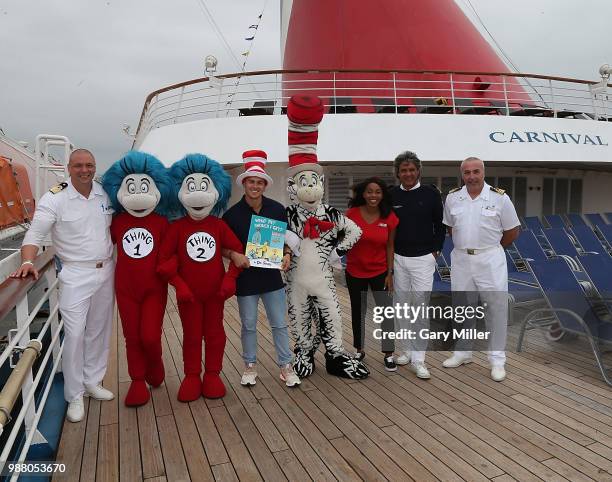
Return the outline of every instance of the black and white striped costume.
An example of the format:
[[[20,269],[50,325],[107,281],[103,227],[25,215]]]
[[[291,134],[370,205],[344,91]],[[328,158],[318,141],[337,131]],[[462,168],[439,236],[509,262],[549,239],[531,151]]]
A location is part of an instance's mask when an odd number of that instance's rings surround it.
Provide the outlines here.
[[[305,377],[311,374],[314,369],[314,354],[320,341],[324,342],[326,353],[326,368],[329,373],[348,378],[365,378],[369,373],[365,365],[344,352],[342,344],[342,318],[332,269],[329,259],[333,249],[344,253],[355,244],[361,235],[361,229],[337,209],[321,203],[315,211],[310,211],[296,203],[287,207],[288,229],[294,232],[300,239],[299,250],[301,255],[292,257],[291,264],[287,274],[288,311],[290,326],[295,343],[296,358],[294,368],[299,377]],[[304,238],[304,227],[307,220],[314,216],[319,220],[331,222],[335,225],[327,231],[319,231],[320,237],[314,239]],[[317,326],[313,334],[313,320]],[[312,316],[318,312],[318,316]]]

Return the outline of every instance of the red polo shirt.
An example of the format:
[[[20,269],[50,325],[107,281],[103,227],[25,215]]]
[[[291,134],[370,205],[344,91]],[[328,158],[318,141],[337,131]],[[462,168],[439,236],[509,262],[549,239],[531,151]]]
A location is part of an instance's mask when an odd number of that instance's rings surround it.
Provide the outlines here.
[[[369,278],[380,275],[388,270],[386,256],[386,248],[390,231],[396,228],[399,221],[397,217],[393,212],[386,218],[378,218],[373,223],[368,223],[363,219],[359,207],[349,208],[345,215],[356,223],[362,230],[362,235],[358,242],[347,252],[347,263],[346,270],[352,276],[358,278]]]

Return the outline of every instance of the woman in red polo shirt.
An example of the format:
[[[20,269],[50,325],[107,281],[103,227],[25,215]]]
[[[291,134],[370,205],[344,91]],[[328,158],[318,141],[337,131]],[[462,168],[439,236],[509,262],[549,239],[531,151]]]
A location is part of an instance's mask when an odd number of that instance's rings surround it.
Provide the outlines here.
[[[353,337],[353,344],[357,351],[357,358],[361,360],[365,357],[364,347],[365,329],[365,316],[367,309],[367,292],[369,287],[372,291],[377,306],[388,306],[392,300],[389,295],[393,288],[393,276],[392,271],[393,263],[395,230],[399,222],[392,210],[391,199],[387,186],[383,180],[372,176],[353,188],[353,197],[349,202],[350,209],[346,212],[346,216],[355,222],[363,231],[360,239],[347,254],[346,279],[351,304]],[[394,372],[397,368],[393,358],[394,341],[383,336],[382,347],[385,369]],[[385,318],[380,326],[383,335],[394,331],[394,320]]]

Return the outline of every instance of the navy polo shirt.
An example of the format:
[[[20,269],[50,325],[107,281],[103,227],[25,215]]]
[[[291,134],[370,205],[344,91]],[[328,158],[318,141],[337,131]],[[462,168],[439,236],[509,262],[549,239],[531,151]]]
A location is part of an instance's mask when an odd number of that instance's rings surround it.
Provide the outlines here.
[[[280,221],[287,223],[287,218],[285,207],[278,202],[266,197],[262,197],[262,204],[260,212],[256,213],[247,203],[243,195],[242,199],[225,212],[223,219],[229,226],[244,246],[246,246],[252,216],[257,215]],[[237,280],[237,296],[247,296],[275,291],[284,287],[284,283],[281,274],[280,270],[255,267],[251,267],[242,271]]]

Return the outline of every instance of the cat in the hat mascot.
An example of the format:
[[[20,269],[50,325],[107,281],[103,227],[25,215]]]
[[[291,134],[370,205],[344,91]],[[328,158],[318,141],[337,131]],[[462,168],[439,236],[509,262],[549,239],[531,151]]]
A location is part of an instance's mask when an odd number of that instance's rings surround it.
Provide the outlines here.
[[[145,153],[132,151],[111,166],[103,176],[102,183],[112,202],[116,214],[111,225],[111,237],[117,248],[117,263],[115,273],[115,286],[117,303],[125,339],[128,371],[132,381],[124,401],[127,406],[137,406],[145,404],[151,398],[147,384],[156,387],[164,381],[165,374],[162,359],[161,339],[163,318],[167,299],[167,284],[156,272],[160,247],[168,227],[167,214],[172,192],[172,187],[165,168],[157,158]]]
[[[184,402],[193,401],[202,395],[207,398],[219,398],[225,396],[226,390],[220,375],[226,339],[223,323],[224,301],[235,294],[237,278],[241,271],[232,263],[226,273],[222,258],[222,250],[228,250],[239,253],[243,252],[243,246],[226,223],[218,217],[226,207],[231,191],[231,179],[219,163],[202,154],[189,154],[171,166],[170,175],[175,188],[175,207],[183,216],[171,224],[163,243],[159,271],[175,287],[179,312],[183,328],[183,358],[185,376],[178,391],[178,399]],[[202,338],[205,344],[205,361],[204,374],[201,380]]]
[[[338,210],[321,202],[324,194],[324,184],[323,171],[317,160],[316,147],[318,136],[318,126],[323,116],[323,105],[319,97],[305,96],[292,96],[287,106],[289,149],[288,190],[292,204],[287,207],[288,229],[299,238],[297,248],[299,255],[292,258],[287,277],[288,314],[295,343],[295,356],[294,369],[297,375],[303,378],[311,375],[315,367],[315,352],[320,341],[324,342],[327,373],[345,378],[362,379],[369,375],[369,371],[363,363],[346,352],[342,345],[342,323],[340,307],[330,261],[333,253],[341,256],[355,244],[361,235],[361,229]],[[312,332],[313,320],[316,324],[316,337]]]

